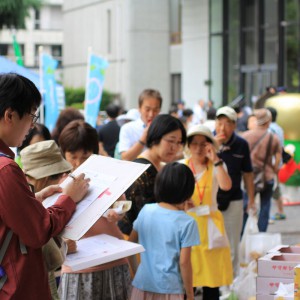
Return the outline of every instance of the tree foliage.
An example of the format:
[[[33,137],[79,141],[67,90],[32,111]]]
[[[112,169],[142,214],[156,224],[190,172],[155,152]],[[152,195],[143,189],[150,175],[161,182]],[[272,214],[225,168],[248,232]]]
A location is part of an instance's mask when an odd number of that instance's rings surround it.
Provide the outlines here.
[[[6,26],[9,28],[17,28],[15,29],[25,28],[25,20],[26,18],[29,14],[29,10],[30,8],[34,8],[39,9],[41,5],[42,1],[43,0],[1,0],[0,3],[0,29],[4,27],[2,26]]]
[[[78,109],[83,109],[84,105],[85,92],[85,88],[76,88],[66,87],[65,90],[66,106],[72,106]],[[117,97],[117,95],[110,92],[106,90],[103,90],[102,98],[101,102],[100,111],[106,110],[105,109],[109,103],[113,102]]]

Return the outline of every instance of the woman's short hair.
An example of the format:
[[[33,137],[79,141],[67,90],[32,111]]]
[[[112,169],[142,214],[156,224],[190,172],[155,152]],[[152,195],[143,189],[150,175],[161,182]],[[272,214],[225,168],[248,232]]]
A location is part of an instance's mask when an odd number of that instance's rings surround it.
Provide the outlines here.
[[[74,152],[80,150],[86,151],[90,151],[95,154],[98,154],[99,150],[98,135],[96,129],[91,126],[91,125],[87,123],[82,120],[74,120],[67,125],[62,131],[59,138],[59,144],[64,155],[67,152]]]
[[[195,180],[192,172],[189,167],[183,164],[175,162],[171,162],[173,163],[169,163],[160,170],[156,177],[155,181],[154,192],[155,198],[157,202],[164,202],[172,204],[177,204],[182,203],[188,199],[193,195],[195,184]]]
[[[21,75],[14,73],[2,73],[0,76],[0,119],[2,119],[6,110],[10,108],[18,113],[19,117],[22,118],[26,113],[28,114],[35,110],[40,106],[41,100],[41,95],[34,83],[27,78]]]
[[[84,120],[84,117],[78,109],[72,107],[68,107],[63,110],[60,113],[57,120],[54,128],[52,132],[52,137],[58,144],[59,138],[59,137],[62,131],[66,126],[68,124],[72,121],[77,120]]]
[[[148,130],[147,139],[146,144],[148,148],[150,148],[154,145],[155,145],[159,144],[163,136],[169,133],[179,129],[181,131],[182,135],[182,144],[185,144],[186,140],[186,131],[181,121],[178,119],[168,114],[160,114],[154,118]]]

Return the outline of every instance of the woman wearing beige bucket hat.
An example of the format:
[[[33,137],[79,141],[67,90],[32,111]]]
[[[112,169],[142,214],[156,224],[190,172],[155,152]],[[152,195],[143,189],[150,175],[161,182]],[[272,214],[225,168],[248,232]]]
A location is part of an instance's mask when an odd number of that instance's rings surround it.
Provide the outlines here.
[[[231,180],[223,163],[216,153],[218,146],[213,137],[209,128],[203,125],[195,125],[188,130],[187,137],[187,144],[191,157],[185,160],[185,164],[190,167],[195,177],[195,189],[192,198],[192,208],[187,211],[196,221],[201,239],[201,244],[193,247],[192,254],[193,276],[193,287],[203,287],[203,300],[215,300],[219,299],[219,287],[232,284],[233,275],[229,244],[227,238],[222,214],[217,207],[216,197],[219,186],[224,190],[229,190],[231,187]]]
[[[21,161],[23,166],[23,170],[26,176],[27,181],[34,191],[37,192],[50,185],[57,184],[63,179],[64,175],[72,169],[72,165],[63,158],[59,148],[54,140],[49,140],[47,141],[42,141],[28,146],[21,150],[20,155]],[[57,289],[54,272],[57,268],[61,266],[64,260],[66,249],[65,245],[60,238],[52,238],[43,248],[43,254],[46,266],[49,273],[49,283],[51,294],[53,300],[59,299]]]
[[[62,179],[64,175],[72,170],[72,165],[64,159],[62,155],[60,150],[54,140],[50,140],[46,141],[42,141],[28,146],[21,150],[20,155],[24,173],[25,173],[28,183],[34,186],[34,191],[38,192],[45,187],[53,184],[57,184]]]

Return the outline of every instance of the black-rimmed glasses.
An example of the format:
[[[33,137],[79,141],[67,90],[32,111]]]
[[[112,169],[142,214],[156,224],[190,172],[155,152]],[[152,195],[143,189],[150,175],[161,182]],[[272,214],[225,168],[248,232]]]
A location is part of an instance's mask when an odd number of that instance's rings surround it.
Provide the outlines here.
[[[40,116],[41,115],[37,114],[30,113],[30,115],[32,118],[32,123],[36,123]]]

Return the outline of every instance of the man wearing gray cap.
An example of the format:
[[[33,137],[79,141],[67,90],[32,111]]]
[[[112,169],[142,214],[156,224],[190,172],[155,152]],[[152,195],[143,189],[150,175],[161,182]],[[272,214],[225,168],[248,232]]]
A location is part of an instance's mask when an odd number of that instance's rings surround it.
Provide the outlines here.
[[[242,138],[235,133],[237,117],[236,112],[231,107],[225,106],[217,110],[216,117],[216,133],[215,140],[219,143],[220,147],[218,155],[225,163],[232,181],[232,188],[228,191],[226,191],[219,189],[217,197],[218,205],[223,214],[227,234],[229,239],[231,250],[231,254],[235,275],[238,275],[239,265],[239,261],[238,257],[240,236],[243,223],[243,194],[241,188],[241,181],[243,176],[244,183],[248,193],[249,198],[248,209],[253,208],[255,209],[254,198],[254,194],[253,175],[249,149],[248,143]]]

